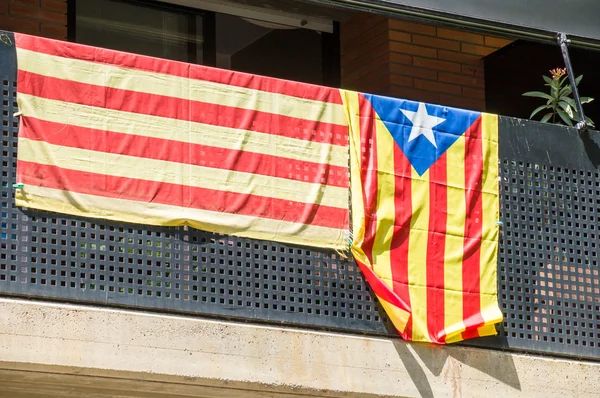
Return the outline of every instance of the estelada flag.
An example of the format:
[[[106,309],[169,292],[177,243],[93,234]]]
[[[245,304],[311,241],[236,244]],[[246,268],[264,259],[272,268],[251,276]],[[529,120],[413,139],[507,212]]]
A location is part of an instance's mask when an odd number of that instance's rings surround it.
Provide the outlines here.
[[[17,182],[25,186],[16,193],[17,206],[95,218],[164,226],[186,225],[213,232],[326,248],[348,249],[349,216],[348,128],[339,90],[74,44],[15,33],[18,68],[17,96],[21,119],[18,142]]]
[[[442,344],[474,337],[496,334],[495,324],[501,321],[502,315],[498,307],[496,278],[499,210],[497,116],[372,95],[343,92],[350,128],[353,254],[383,307],[404,339]]]

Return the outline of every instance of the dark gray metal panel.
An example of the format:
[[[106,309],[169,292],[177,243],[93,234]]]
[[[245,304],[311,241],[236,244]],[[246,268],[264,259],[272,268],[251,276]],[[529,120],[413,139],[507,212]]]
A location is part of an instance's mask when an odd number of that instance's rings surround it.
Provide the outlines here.
[[[376,11],[407,10],[420,12],[423,17],[429,16],[442,15],[453,18],[457,24],[461,18],[489,25],[507,26],[518,30],[552,32],[564,32],[568,34],[600,41],[600,25],[597,20],[600,15],[600,3],[596,0],[572,0],[568,1],[556,0],[312,0],[317,2],[334,4],[365,9],[370,8]]]
[[[504,318],[499,336],[468,341],[469,345],[490,346],[600,359],[600,230],[600,134],[592,131],[582,136],[574,129],[500,116],[500,193],[502,222],[498,272],[499,296]]]
[[[15,208],[14,201],[18,121],[13,115],[16,110],[15,59],[14,48],[0,44],[0,86],[2,90],[0,204],[0,294],[206,316],[362,333],[396,336],[353,261],[341,259],[336,253],[178,228],[162,228],[99,221]],[[600,359],[600,277],[599,273],[600,215],[600,134],[593,132],[581,138],[575,130],[500,116],[500,185],[502,221],[498,274],[499,297],[504,319],[497,337],[470,340],[464,344]]]

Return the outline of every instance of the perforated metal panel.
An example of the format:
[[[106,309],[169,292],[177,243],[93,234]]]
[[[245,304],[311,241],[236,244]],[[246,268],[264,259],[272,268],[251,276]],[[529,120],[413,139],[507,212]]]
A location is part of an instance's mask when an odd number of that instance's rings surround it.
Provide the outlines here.
[[[517,348],[600,359],[600,279],[598,255],[600,240],[600,174],[598,168],[600,161],[600,134],[594,132],[581,135],[572,129],[507,118],[500,118],[500,155],[502,231],[499,258],[499,297],[505,316],[501,336],[471,343]]]
[[[88,220],[14,208],[13,185],[15,181],[17,130],[15,95],[15,63],[13,50],[0,43],[0,78],[2,82],[2,170],[0,192],[0,294],[202,315],[365,333],[396,335],[384,314],[379,308],[354,262],[338,258],[337,253],[219,235],[181,228],[151,228],[144,226]],[[575,130],[500,117],[500,153],[502,229],[498,272],[500,301],[505,317],[498,337],[470,340],[465,344],[533,351],[600,359],[600,291],[598,259],[600,200],[598,165],[600,161],[600,139],[597,133],[580,137]]]
[[[18,120],[11,115],[16,112],[15,55],[0,43],[0,52],[3,95],[2,160],[0,263],[0,293],[95,303],[268,321],[284,322],[288,324],[383,333],[388,330],[386,318],[382,316],[355,263],[331,251],[318,251],[305,248],[220,235],[182,228],[160,228],[89,220],[15,208],[13,184],[15,180]]]

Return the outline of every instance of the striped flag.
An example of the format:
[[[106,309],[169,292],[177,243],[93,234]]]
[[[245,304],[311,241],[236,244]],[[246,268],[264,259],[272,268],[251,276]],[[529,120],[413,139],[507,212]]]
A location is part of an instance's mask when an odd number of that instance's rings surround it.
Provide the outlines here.
[[[17,182],[25,185],[17,192],[16,205],[88,217],[167,226],[185,225],[214,232],[326,248],[343,249],[348,247],[349,209],[348,132],[346,116],[339,90],[152,58],[19,34],[15,34],[18,68],[18,104],[22,113],[18,146]]]
[[[353,254],[385,310],[404,339],[442,344],[474,337],[496,334],[495,325],[503,318],[498,306],[496,278],[499,204],[498,189],[497,116],[371,95],[343,92],[350,128]]]

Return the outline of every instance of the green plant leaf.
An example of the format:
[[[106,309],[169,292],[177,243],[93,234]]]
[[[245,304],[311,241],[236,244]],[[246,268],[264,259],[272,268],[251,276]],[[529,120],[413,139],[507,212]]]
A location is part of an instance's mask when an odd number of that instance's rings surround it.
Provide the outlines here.
[[[594,101],[594,98],[590,97],[580,97],[580,100],[582,104],[590,103],[590,102]]]
[[[552,85],[552,84],[554,80],[553,78],[552,80],[552,78],[545,75],[542,75],[543,78],[546,83],[548,83],[548,85]]]
[[[532,112],[529,118],[532,119],[536,114],[545,109],[551,108],[547,105],[541,105]]]
[[[572,92],[572,88],[569,86],[571,85],[568,85],[564,87],[559,91],[559,97],[563,97],[571,95]]]
[[[542,117],[541,122],[544,123],[548,122],[548,121],[553,115],[553,113],[548,113]]]
[[[557,113],[559,116],[568,126],[573,127],[573,124],[567,113],[561,110],[557,110]]]
[[[567,114],[572,120],[574,116],[573,112],[573,109],[568,103],[564,101],[560,101],[558,104]]]
[[[594,122],[590,118],[586,116],[585,119],[587,123],[594,125]]]
[[[575,79],[576,86],[578,86],[581,81],[583,77],[583,75],[581,75]]]
[[[549,94],[538,91],[529,91],[531,92],[526,92],[522,94],[522,96],[543,98],[550,100],[554,100],[554,97],[550,96]]]
[[[572,108],[576,109],[577,107],[575,102],[572,98],[565,96],[560,98],[559,101],[563,101],[570,105]]]

